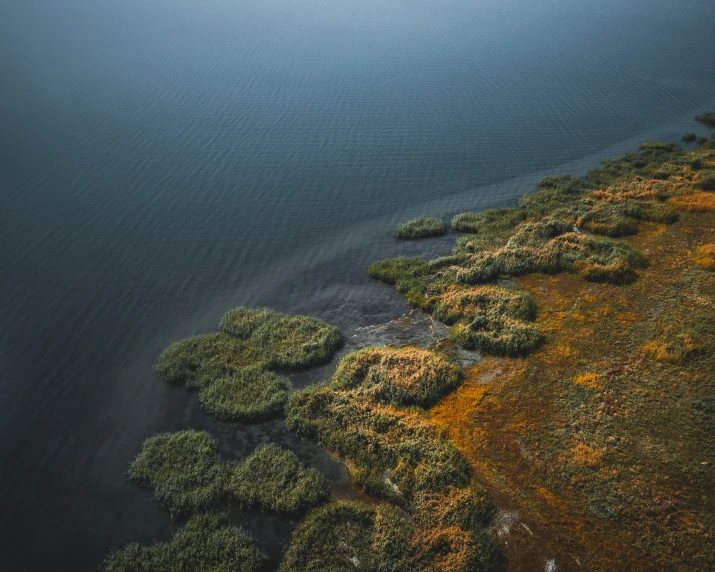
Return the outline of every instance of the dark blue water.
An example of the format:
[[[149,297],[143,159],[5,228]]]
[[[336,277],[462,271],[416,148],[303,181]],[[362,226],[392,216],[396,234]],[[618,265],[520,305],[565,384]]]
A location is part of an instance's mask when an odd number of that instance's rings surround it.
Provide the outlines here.
[[[582,172],[602,156],[631,149],[640,138],[674,139],[698,128],[689,118],[715,106],[715,4],[710,0],[468,0],[320,0],[302,3],[295,0],[153,0],[7,0],[0,3],[0,489],[0,546],[3,570],[93,570],[112,546],[170,536],[170,522],[149,496],[126,481],[126,468],[144,439],[155,432],[190,427],[210,428],[227,456],[240,457],[261,441],[276,438],[339,482],[342,470],[317,449],[286,436],[279,422],[250,430],[220,426],[203,417],[192,394],[164,386],[150,370],[158,352],[173,339],[213,329],[223,311],[236,304],[268,305],[284,311],[312,313],[341,327],[348,337],[356,327],[391,319],[404,311],[404,303],[390,289],[368,281],[365,270],[371,260],[398,253],[447,251],[450,240],[436,240],[426,246],[400,245],[390,235],[396,223],[417,213],[447,217],[456,210],[504,205],[531,189],[539,173],[565,169]],[[265,547],[284,539],[291,523],[245,517]]]

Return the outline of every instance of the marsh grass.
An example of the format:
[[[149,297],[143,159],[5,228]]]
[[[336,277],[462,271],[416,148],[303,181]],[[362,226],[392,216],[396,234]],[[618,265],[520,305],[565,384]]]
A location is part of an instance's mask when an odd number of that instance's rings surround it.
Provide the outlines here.
[[[442,220],[435,218],[415,218],[399,226],[396,231],[397,238],[411,240],[441,236],[445,235],[447,231],[447,226]]]
[[[367,348],[350,354],[342,360],[334,376],[334,386],[346,389],[358,389],[377,401],[396,406],[416,406],[427,407],[444,395],[456,389],[462,381],[462,373],[458,367],[432,352],[415,348]]]
[[[138,484],[152,490],[159,504],[168,510],[173,519],[185,518],[196,513],[215,509],[227,503],[243,508],[256,508],[281,513],[296,513],[326,500],[329,494],[327,483],[317,471],[303,467],[292,452],[285,451],[274,445],[263,446],[239,463],[224,462],[218,454],[216,441],[206,432],[188,430],[182,432],[159,434],[145,441],[141,451],[129,468],[130,478]]]
[[[200,404],[205,411],[221,421],[247,424],[282,415],[288,396],[286,382],[274,373],[258,368],[241,368],[226,376],[216,379],[200,392]]]
[[[172,518],[180,518],[216,507],[225,497],[225,487],[230,468],[218,457],[216,441],[204,432],[189,430],[176,433],[159,434],[145,441],[139,454],[130,466],[129,473],[130,478],[141,486],[151,489],[160,505],[169,511]]]
[[[386,505],[369,505],[353,502],[338,502],[313,510],[295,531],[280,567],[280,572],[301,572],[309,570],[315,572],[336,572],[360,570],[371,570],[387,572],[409,570],[409,543],[412,532],[412,524],[394,509]]]
[[[245,423],[251,423],[280,415],[286,400],[287,388],[285,382],[269,371],[273,369],[305,369],[325,362],[341,346],[341,337],[337,329],[318,320],[302,316],[289,316],[265,308],[251,309],[240,307],[231,310],[224,315],[220,323],[220,332],[198,336],[173,343],[160,356],[156,370],[161,377],[171,384],[186,384],[190,387],[200,389],[200,404],[205,411],[223,421]]]
[[[317,443],[347,462],[355,484],[370,494],[401,507],[412,519],[391,523],[387,529],[400,530],[402,541],[389,541],[399,552],[388,554],[382,552],[371,538],[374,523],[385,519],[374,506],[336,504],[314,511],[295,533],[286,554],[282,570],[340,570],[365,564],[367,569],[460,572],[487,569],[494,556],[494,547],[483,531],[493,509],[484,491],[472,480],[466,460],[437,427],[423,417],[418,408],[400,408],[411,403],[429,403],[455,388],[461,380],[458,370],[433,352],[411,348],[369,348],[344,356],[330,384],[313,386],[291,396],[286,421],[290,430]],[[345,530],[359,530],[360,542],[347,539]],[[370,561],[367,552],[379,559]]]
[[[713,271],[715,271],[715,244],[707,244],[697,248],[693,256],[693,260],[696,266],[702,269]]]
[[[272,443],[259,448],[246,459],[234,468],[227,485],[228,492],[244,508],[258,507],[265,510],[283,514],[288,513],[297,513],[321,503],[329,498],[330,490],[327,483],[320,473],[313,468],[306,469],[292,453],[285,451]]]
[[[455,231],[469,233],[488,235],[498,235],[503,233],[512,229],[527,218],[527,214],[524,210],[513,208],[502,208],[500,209],[492,209],[476,213],[468,212],[455,215],[452,220],[452,227]]]
[[[696,141],[698,136],[694,133],[686,133],[681,138],[683,142],[692,143]]]
[[[193,518],[167,542],[155,542],[149,545],[141,545],[133,543],[111,553],[101,566],[104,572],[185,572],[191,570],[211,572],[257,572],[266,560],[265,554],[256,547],[251,537],[236,527],[224,524],[219,516],[211,514],[203,514]]]

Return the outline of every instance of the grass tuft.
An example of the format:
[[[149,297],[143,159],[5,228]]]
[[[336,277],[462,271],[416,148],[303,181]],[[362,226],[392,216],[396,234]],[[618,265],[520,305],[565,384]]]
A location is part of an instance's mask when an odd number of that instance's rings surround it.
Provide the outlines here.
[[[401,225],[397,229],[396,234],[398,238],[409,240],[418,239],[441,236],[445,235],[447,231],[447,226],[442,220],[435,218],[415,218]]]
[[[285,381],[272,372],[253,367],[239,369],[229,375],[214,380],[200,394],[200,404],[205,411],[221,421],[247,424],[260,421],[282,415],[287,399],[287,385]]]
[[[237,527],[224,525],[218,515],[204,514],[193,518],[168,542],[155,542],[146,546],[132,543],[119,550],[112,552],[102,565],[102,571],[107,572],[177,572],[191,570],[199,570],[209,572],[232,572],[238,570],[245,572],[256,572],[262,567],[266,559],[265,554],[256,547],[251,537]]]
[[[290,316],[267,309],[249,309],[240,307],[229,311],[221,318],[220,332],[190,338],[173,343],[161,354],[155,371],[169,383],[187,385],[201,390],[200,401],[205,411],[223,421],[250,423],[281,415],[288,389],[282,380],[267,370],[274,369],[303,369],[325,362],[340,347],[341,339],[337,329],[318,320],[302,316]]]
[[[327,482],[317,470],[304,468],[294,455],[273,444],[269,444],[259,448],[247,458],[236,466],[227,484],[227,490],[241,507],[245,508],[258,507],[264,510],[280,513],[297,513],[321,503],[329,498],[330,492]]]
[[[341,361],[333,379],[336,387],[347,389],[358,389],[379,402],[399,406],[416,406],[427,407],[444,395],[458,387],[462,380],[461,369],[430,351],[413,348],[367,348],[350,354]]]
[[[224,502],[234,503],[243,508],[258,507],[262,509],[282,513],[298,512],[324,501],[329,495],[326,481],[316,470],[304,468],[293,454],[273,445],[260,448],[239,463],[223,462],[218,454],[216,441],[206,432],[188,430],[183,432],[159,434],[145,441],[141,451],[130,467],[130,477],[138,484],[152,490],[160,505],[168,510],[172,518],[182,518],[204,511],[216,508]]]
[[[693,261],[697,267],[707,270],[715,271],[715,244],[707,244],[697,248],[693,256]]]

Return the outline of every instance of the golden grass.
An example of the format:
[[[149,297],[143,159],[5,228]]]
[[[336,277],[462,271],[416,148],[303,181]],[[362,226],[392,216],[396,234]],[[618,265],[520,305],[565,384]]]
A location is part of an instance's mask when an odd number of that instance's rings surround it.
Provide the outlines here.
[[[670,206],[680,211],[691,212],[715,212],[715,193],[705,192],[695,192],[670,198],[667,202]]]
[[[712,244],[706,244],[697,248],[693,256],[693,261],[697,267],[707,270],[715,271],[715,244],[711,243]]]

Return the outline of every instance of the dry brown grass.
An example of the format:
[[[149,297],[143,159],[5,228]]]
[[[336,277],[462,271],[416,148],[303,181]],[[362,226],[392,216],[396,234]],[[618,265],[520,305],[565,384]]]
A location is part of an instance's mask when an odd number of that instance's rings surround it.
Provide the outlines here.
[[[694,192],[686,194],[668,199],[667,203],[677,210],[687,212],[715,212],[715,193],[705,192]]]
[[[703,269],[712,271],[715,270],[715,244],[711,243],[698,247],[693,256],[693,260],[696,266]]]

